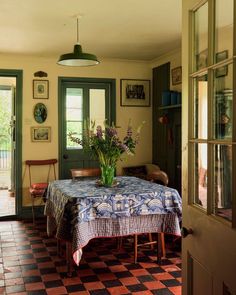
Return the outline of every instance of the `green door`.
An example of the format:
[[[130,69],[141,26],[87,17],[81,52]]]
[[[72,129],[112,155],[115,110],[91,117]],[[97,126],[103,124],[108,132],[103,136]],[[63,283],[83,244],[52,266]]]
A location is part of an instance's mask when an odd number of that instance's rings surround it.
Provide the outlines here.
[[[104,120],[107,120],[108,124],[115,122],[115,80],[99,79],[93,79],[59,78],[59,140],[60,144],[59,149],[59,171],[61,179],[71,178],[70,169],[74,168],[95,167],[99,165],[96,160],[89,157],[78,144],[72,142],[68,137],[68,132],[76,132],[78,137],[82,137],[83,127],[85,120],[95,120],[97,125],[103,124]]]

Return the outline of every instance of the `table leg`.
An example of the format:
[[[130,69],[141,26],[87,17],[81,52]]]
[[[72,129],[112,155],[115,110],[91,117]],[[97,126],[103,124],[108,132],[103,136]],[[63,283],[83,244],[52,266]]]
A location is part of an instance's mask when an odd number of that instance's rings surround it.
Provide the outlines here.
[[[162,248],[162,233],[158,233],[157,242],[158,242],[157,245],[157,263],[160,264],[162,263],[162,258],[163,254],[162,251],[163,253]]]

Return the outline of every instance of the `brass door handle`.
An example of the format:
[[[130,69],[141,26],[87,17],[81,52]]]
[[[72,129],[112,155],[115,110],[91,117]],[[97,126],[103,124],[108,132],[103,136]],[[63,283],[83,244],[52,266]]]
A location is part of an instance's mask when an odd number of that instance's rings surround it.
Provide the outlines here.
[[[193,230],[190,228],[188,229],[184,227],[182,227],[181,230],[181,234],[182,238],[184,238],[188,236],[189,234],[193,234]]]

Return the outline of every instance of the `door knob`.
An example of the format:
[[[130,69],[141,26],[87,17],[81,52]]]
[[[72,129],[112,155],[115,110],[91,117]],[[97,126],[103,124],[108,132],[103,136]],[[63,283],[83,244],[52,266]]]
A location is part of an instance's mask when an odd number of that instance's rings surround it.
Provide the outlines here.
[[[184,238],[188,236],[189,234],[193,234],[193,230],[190,228],[188,229],[184,227],[182,227],[181,230],[181,236]]]
[[[64,154],[63,157],[63,159],[68,159],[68,154]]]

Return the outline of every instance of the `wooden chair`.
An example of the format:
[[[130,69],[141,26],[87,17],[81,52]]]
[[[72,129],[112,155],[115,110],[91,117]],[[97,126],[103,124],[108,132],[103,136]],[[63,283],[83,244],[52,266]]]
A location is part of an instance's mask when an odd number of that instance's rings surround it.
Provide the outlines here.
[[[168,176],[165,172],[160,169],[158,165],[152,164],[146,164],[144,165],[135,166],[127,167],[123,167],[123,174],[126,175],[133,176],[147,180],[167,186],[169,181]],[[144,243],[138,243],[138,234],[134,234],[134,263],[137,263],[138,247],[141,247],[146,245],[150,245],[152,249],[154,248],[154,244],[159,244],[161,243],[162,256],[166,256],[164,233],[162,233],[158,234],[158,241],[153,241],[151,232],[148,235],[149,241]],[[122,239],[120,242],[120,247],[122,243]]]
[[[55,164],[57,163],[57,159],[48,159],[44,160],[26,160],[25,163],[28,168],[29,174],[29,192],[31,196],[32,204],[32,212],[33,224],[35,225],[34,203],[34,198],[42,198],[44,195],[46,188],[47,190],[49,179],[50,181],[51,170],[53,167],[53,173],[55,181],[56,179],[56,175]],[[46,166],[48,167],[47,171],[46,182],[33,182],[33,179],[37,178],[36,177],[32,177],[32,166]],[[34,175],[38,172],[34,170]]]
[[[138,234],[135,234],[134,237],[134,263],[137,263],[138,247],[141,247],[146,245],[150,245],[153,250],[153,248],[154,244],[158,244],[158,248],[161,243],[161,253],[164,258],[166,256],[165,245],[165,240],[164,233],[162,232],[159,234],[158,232],[158,237],[157,241],[153,241],[151,232],[148,234],[149,238],[149,242],[141,243],[139,245],[138,240]],[[163,185],[167,186],[169,181],[167,174],[163,171],[159,170],[160,171],[156,171],[149,174],[150,179],[148,180],[153,181],[158,181],[158,184],[160,181]]]
[[[88,177],[94,177],[99,176],[101,175],[101,171],[100,168],[78,168],[76,169],[72,169],[70,170],[71,172],[72,179]]]

